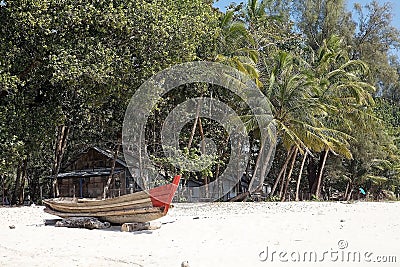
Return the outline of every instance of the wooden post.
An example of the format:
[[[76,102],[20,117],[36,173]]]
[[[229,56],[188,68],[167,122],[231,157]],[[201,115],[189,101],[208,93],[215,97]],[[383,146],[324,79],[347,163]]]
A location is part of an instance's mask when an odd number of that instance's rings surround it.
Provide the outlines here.
[[[79,179],[79,194],[80,198],[83,198],[83,179],[81,176]]]

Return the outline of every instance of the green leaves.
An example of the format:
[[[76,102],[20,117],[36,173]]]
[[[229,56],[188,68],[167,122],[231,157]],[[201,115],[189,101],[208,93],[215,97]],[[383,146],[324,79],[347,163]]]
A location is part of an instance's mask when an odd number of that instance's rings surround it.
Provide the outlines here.
[[[299,8],[291,13],[288,1],[249,0],[242,10],[236,9],[223,14],[213,9],[210,4],[200,0],[110,1],[36,1],[8,0],[6,6],[0,7],[0,132],[0,172],[12,173],[21,158],[29,158],[46,170],[53,156],[53,145],[56,126],[68,124],[71,128],[71,137],[67,151],[72,152],[91,144],[111,144],[120,130],[127,102],[141,83],[155,73],[172,65],[193,60],[213,60],[229,65],[250,76],[271,102],[274,120],[279,130],[279,139],[288,150],[294,146],[315,153],[330,150],[346,162],[335,165],[347,169],[346,176],[354,180],[362,176],[377,182],[381,176],[389,179],[382,184],[394,183],[398,158],[399,116],[393,103],[382,103],[373,96],[380,93],[395,100],[399,82],[396,59],[388,65],[387,49],[399,43],[398,33],[390,27],[389,9],[374,2],[365,9],[357,8],[360,16],[359,31],[354,31],[354,25],[345,11],[343,1],[294,1]],[[234,96],[215,88],[189,86],[170,97],[169,105],[176,104],[193,91],[199,95],[212,93],[214,97],[226,101],[231,107],[239,107],[242,119],[246,121],[256,152],[259,139],[256,122]],[[371,154],[376,151],[379,155],[372,159],[389,161],[392,166],[372,164]],[[161,119],[154,115],[148,123],[158,131]],[[215,134],[225,140],[225,133],[209,123]],[[157,157],[161,164],[169,165],[170,161]],[[198,151],[190,151],[190,157],[196,157]],[[203,175],[212,176],[209,168]],[[357,167],[365,171],[358,174]],[[215,159],[207,159],[215,165]],[[297,19],[295,25],[290,18]]]
[[[0,7],[0,100],[0,118],[6,118],[1,121],[0,140],[4,140],[4,151],[19,148],[15,158],[10,157],[2,150],[0,154],[0,162],[6,161],[10,169],[17,168],[20,157],[26,157],[35,162],[39,162],[45,170],[39,175],[46,176],[52,164],[56,129],[58,125],[69,125],[71,132],[67,149],[66,159],[84,147],[95,144],[101,146],[113,143],[116,133],[120,132],[127,102],[141,83],[155,73],[172,65],[188,61],[213,58],[215,54],[215,45],[214,40],[219,32],[217,14],[210,5],[199,0],[167,1],[96,1],[86,0],[78,2],[74,1],[34,1],[8,0],[6,6]]]

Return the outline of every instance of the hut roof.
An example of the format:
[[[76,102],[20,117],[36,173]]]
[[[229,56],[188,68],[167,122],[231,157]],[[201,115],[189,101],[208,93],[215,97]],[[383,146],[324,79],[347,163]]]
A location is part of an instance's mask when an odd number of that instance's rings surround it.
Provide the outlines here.
[[[105,169],[92,170],[94,169],[87,170],[83,170],[73,171],[61,173],[58,174],[57,178],[65,178],[84,177],[92,177],[105,176],[109,176],[111,172],[111,169],[109,168],[105,168]],[[124,171],[123,169],[115,169],[114,172],[115,175]]]
[[[113,152],[102,149],[96,146],[93,146],[88,148],[76,155],[76,156],[66,163],[66,165],[61,169],[66,170],[73,164],[78,160],[85,154],[87,154],[90,150],[94,150],[99,153],[112,160],[113,158],[114,160],[114,154]],[[127,165],[123,158],[119,157],[115,160],[117,161],[115,162],[124,167],[127,167]]]

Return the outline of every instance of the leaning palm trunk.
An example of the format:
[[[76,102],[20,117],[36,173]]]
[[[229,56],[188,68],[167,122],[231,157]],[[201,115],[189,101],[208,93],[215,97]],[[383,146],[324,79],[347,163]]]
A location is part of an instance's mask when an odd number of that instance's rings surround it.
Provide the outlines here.
[[[296,147],[294,151],[291,165],[289,171],[288,175],[283,192],[284,193],[280,196],[281,200],[281,201],[285,201],[288,188],[289,182],[290,182],[293,170],[297,155],[298,151],[298,147]]]
[[[250,192],[259,191],[262,187],[263,185],[266,172],[271,158],[274,150],[274,146],[272,144],[269,148],[268,154],[267,155],[262,165],[262,167],[260,173],[260,181],[258,186],[253,190]],[[250,187],[249,185],[249,190],[251,190],[253,185],[252,183]],[[254,181],[253,179],[252,182]]]
[[[262,188],[264,181],[266,172],[269,166],[271,159],[272,155],[275,150],[277,140],[276,135],[276,130],[273,124],[271,122],[268,126],[268,135],[264,136],[262,140],[261,145],[254,169],[252,177],[248,187],[249,194],[258,191]],[[257,178],[257,172],[260,168],[259,177],[259,182],[257,186],[253,186]],[[267,154],[264,159],[264,151],[267,147],[266,144],[270,144],[269,145]]]
[[[344,198],[347,202],[348,201],[351,199],[353,191],[353,185],[352,180],[349,180],[347,184],[346,189],[344,196]]]
[[[286,170],[288,164],[292,154],[294,151],[294,149],[292,148],[290,149],[289,149],[286,160],[284,164],[281,169],[280,173],[279,173],[277,178],[275,182],[271,191],[271,196],[273,196],[283,174]]]
[[[323,172],[327,157],[330,149],[328,148],[325,153],[322,164],[319,174],[318,181],[317,180],[316,194],[316,198],[319,199],[320,197],[320,193],[322,180]]]
[[[287,175],[287,165],[285,169],[285,170],[281,179],[280,186],[279,194],[278,195],[281,200],[283,192],[285,182]]]
[[[350,185],[351,181],[350,180],[347,182],[346,189],[344,195],[344,199],[348,200],[347,199],[348,193],[349,193]]]
[[[302,174],[305,163],[307,156],[308,153],[307,150],[306,150],[302,161],[300,169],[299,174],[296,185],[296,190],[295,201],[299,201],[299,191],[301,179]]]
[[[257,157],[256,164],[254,170],[253,175],[249,184],[249,192],[253,186],[253,184],[256,178],[256,174],[260,164],[262,152],[263,151],[265,142],[262,142],[262,144],[260,148],[259,153]]]

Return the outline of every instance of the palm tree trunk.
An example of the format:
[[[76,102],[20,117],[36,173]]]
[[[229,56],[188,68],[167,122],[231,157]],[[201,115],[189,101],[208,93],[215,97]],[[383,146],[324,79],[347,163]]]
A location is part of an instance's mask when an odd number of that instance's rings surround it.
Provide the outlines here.
[[[309,189],[310,196],[315,194],[316,187],[318,174],[317,173],[317,168],[316,163],[313,156],[310,155],[307,160],[308,164],[307,165],[307,177],[308,181]]]
[[[281,196],[281,201],[285,201],[288,188],[289,183],[291,179],[291,177],[293,170],[297,155],[298,151],[298,147],[296,147],[294,151],[291,165],[287,179],[285,185],[282,197]]]
[[[257,169],[259,168],[261,160],[263,153],[260,151],[263,151],[265,142],[262,142],[262,143],[259,154],[258,154],[255,167],[254,170],[253,175],[249,183],[247,192],[244,192],[232,199],[232,201],[239,201],[243,200],[252,193],[257,191],[260,190],[263,185],[264,180],[266,171],[273,152],[275,148],[275,143],[270,143],[270,145],[268,153],[262,165],[262,167],[260,171],[260,182],[258,186],[254,189],[252,189],[256,176]],[[276,142],[276,140],[273,141]]]
[[[349,180],[347,184],[345,193],[344,197],[346,201],[349,201],[351,198],[353,191],[353,185],[352,180]]]
[[[349,192],[351,180],[349,180],[346,186],[346,189],[344,195],[344,199],[347,200],[347,197]]]
[[[319,174],[317,185],[316,192],[316,198],[319,199],[320,197],[320,192],[322,180],[324,167],[325,167],[326,160],[330,149],[328,148],[325,153],[322,164]]]
[[[268,125],[269,131],[268,130],[270,140],[269,144],[270,144],[269,150],[265,160],[262,163],[262,157],[264,154],[263,152],[265,148],[265,145],[268,139],[268,136],[265,136],[263,140],[261,142],[261,146],[257,157],[256,164],[253,171],[253,175],[250,181],[248,186],[248,190],[250,193],[256,191],[262,187],[264,180],[265,173],[268,166],[268,162],[269,162],[275,147],[277,141],[276,137],[270,132],[275,132],[275,129],[270,126],[272,125]],[[260,184],[253,190],[252,188],[257,176],[257,171],[260,167],[260,164],[263,164],[261,169],[260,172]]]
[[[272,156],[272,154],[275,149],[275,143],[270,142],[270,145],[268,153],[266,157],[262,166],[261,172],[260,175],[260,183],[254,191],[257,191],[261,189],[263,185],[265,177],[265,174],[267,170],[270,160]]]
[[[350,189],[349,187],[349,191],[346,198],[346,201],[349,201],[351,199],[353,191],[353,190],[352,186]]]
[[[284,164],[281,169],[280,173],[279,173],[277,178],[274,184],[270,195],[273,196],[277,187],[278,184],[284,172],[285,172],[290,159],[293,152],[294,151],[292,147],[291,149],[289,149],[286,160]]]
[[[306,158],[308,153],[307,150],[306,150],[302,161],[300,169],[299,174],[296,185],[296,192],[295,201],[299,201],[299,190],[301,179],[303,169],[305,164]]]
[[[248,190],[250,191],[253,186],[253,184],[257,175],[257,171],[259,167],[261,159],[262,154],[263,154],[262,152],[264,148],[264,143],[266,142],[262,142],[257,158],[253,173],[253,175],[250,182],[249,183]]]
[[[282,198],[283,190],[285,182],[287,175],[286,177],[287,169],[287,165],[286,167],[282,177],[280,184],[279,196],[280,200]]]

